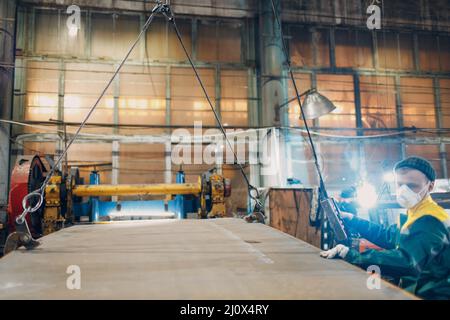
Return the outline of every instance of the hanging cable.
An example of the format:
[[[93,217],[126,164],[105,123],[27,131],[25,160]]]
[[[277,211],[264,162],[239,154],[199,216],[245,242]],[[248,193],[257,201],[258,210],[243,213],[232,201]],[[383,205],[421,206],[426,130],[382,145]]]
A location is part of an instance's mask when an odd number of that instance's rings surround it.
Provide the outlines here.
[[[44,201],[44,195],[45,189],[53,175],[54,175],[59,165],[66,155],[69,149],[77,138],[79,137],[81,131],[85,126],[87,122],[104,96],[132,52],[143,36],[146,32],[153,20],[156,14],[161,12],[165,5],[163,5],[161,1],[157,1],[157,4],[156,4],[134,43],[131,46],[119,65],[111,78],[92,107],[91,108],[63,151],[59,156],[54,165],[49,172],[40,188],[26,195],[22,200],[23,212],[16,219],[16,224],[18,225],[18,229],[21,233],[18,239],[16,234],[11,234],[9,238],[12,241],[22,241],[26,245],[30,243],[34,243],[34,246],[38,245],[36,241],[32,238],[25,219],[27,214],[35,212],[40,208]],[[31,199],[36,199],[37,201],[33,207],[31,204]]]
[[[260,195],[258,189],[251,184],[249,179],[246,174],[244,169],[240,162],[232,145],[228,137],[224,127],[220,118],[208,94],[204,84],[194,63],[188,52],[186,47],[182,39],[181,34],[175,20],[173,13],[170,8],[167,4],[162,12],[171,23],[173,27],[177,37],[190,64],[195,74],[197,80],[212,111],[217,122],[218,126],[224,137],[229,148],[233,154],[235,164],[238,165],[240,171],[247,185],[248,189],[249,197],[254,200],[261,210],[259,197]]]
[[[302,117],[307,134],[314,160],[314,162],[319,179],[319,185],[320,183],[319,192],[323,198],[328,198],[328,194],[325,185],[319,163],[317,154],[310,130],[305,115],[302,105],[300,97],[300,93],[296,83],[294,75],[292,70],[291,63],[288,50],[286,44],[284,40],[284,36],[280,19],[277,12],[275,5],[274,0],[270,0],[274,17],[279,28],[280,32],[281,39],[283,46],[282,46],[285,57],[288,70],[295,92],[300,109]]]

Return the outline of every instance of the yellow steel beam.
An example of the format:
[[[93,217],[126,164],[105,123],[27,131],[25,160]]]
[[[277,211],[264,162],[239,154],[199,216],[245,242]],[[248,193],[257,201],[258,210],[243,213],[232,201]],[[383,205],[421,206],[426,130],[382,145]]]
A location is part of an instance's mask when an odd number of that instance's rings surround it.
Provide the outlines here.
[[[123,185],[76,185],[73,190],[73,195],[81,197],[86,196],[116,196],[139,195],[177,195],[200,194],[201,190],[201,184],[200,183],[171,184],[159,184],[147,185],[143,184]]]

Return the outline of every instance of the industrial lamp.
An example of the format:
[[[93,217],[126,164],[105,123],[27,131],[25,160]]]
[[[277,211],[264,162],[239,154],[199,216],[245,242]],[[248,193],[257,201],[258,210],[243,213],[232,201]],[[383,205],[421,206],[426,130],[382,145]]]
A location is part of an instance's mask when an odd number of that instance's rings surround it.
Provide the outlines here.
[[[306,120],[314,120],[335,110],[336,106],[327,98],[319,93],[318,93],[316,89],[311,89],[299,95],[299,97],[306,96],[302,106],[303,110],[304,118]],[[298,99],[295,97],[286,102],[279,107],[281,108],[286,106],[290,103]]]

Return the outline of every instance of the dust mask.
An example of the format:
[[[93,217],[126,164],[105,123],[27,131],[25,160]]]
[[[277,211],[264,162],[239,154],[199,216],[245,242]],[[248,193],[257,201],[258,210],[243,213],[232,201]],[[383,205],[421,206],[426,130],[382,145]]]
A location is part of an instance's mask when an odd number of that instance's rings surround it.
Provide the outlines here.
[[[401,206],[407,209],[409,209],[417,205],[425,196],[429,187],[429,183],[427,183],[427,184],[422,190],[417,193],[410,189],[407,185],[403,185],[397,189],[397,201],[400,205]]]

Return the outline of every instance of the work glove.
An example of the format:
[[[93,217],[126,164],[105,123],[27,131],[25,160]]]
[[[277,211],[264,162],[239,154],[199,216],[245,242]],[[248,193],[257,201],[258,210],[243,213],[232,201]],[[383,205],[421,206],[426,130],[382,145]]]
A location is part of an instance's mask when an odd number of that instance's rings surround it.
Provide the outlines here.
[[[320,256],[324,258],[331,259],[335,258],[336,257],[345,258],[345,257],[349,251],[349,247],[345,246],[341,244],[338,244],[337,246],[329,250],[320,252]]]

